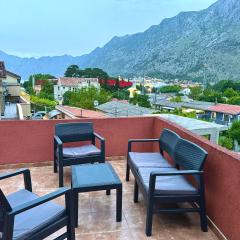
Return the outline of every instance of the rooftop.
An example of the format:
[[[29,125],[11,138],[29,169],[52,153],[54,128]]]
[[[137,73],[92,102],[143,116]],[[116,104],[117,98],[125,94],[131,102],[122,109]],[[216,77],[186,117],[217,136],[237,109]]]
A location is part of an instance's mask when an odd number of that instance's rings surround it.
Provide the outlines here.
[[[164,240],[170,239],[183,240],[189,239],[194,240],[217,240],[217,238],[210,229],[208,233],[204,233],[200,230],[199,223],[199,216],[196,217],[192,214],[184,214],[178,215],[174,214],[168,215],[156,215],[154,218],[153,229],[154,229],[152,237],[147,238],[144,234],[146,210],[141,194],[140,196],[138,204],[133,203],[133,177],[130,182],[126,183],[124,179],[125,167],[125,160],[120,160],[116,159],[116,161],[111,161],[111,163],[123,182],[123,215],[122,222],[117,223],[115,219],[115,195],[113,192],[110,196],[106,196],[105,192],[81,193],[79,199],[79,225],[76,230],[76,240],[103,240],[107,239],[132,240],[155,239]],[[30,169],[33,183],[33,191],[39,195],[42,196],[58,189],[58,175],[53,173],[52,166],[45,166],[43,167],[31,167]],[[11,179],[2,181],[1,188],[5,193],[9,193],[24,186],[18,183],[23,181],[21,177],[16,177],[15,180]],[[65,170],[65,184],[70,186],[70,169]],[[10,169],[0,170],[0,174],[4,172],[13,171]],[[64,203],[63,199],[59,199],[58,203],[62,204]],[[60,232],[58,232],[53,235],[57,237]],[[50,240],[53,238],[49,237],[48,239]]]
[[[92,110],[83,109],[75,107],[68,106],[64,105],[59,105],[55,108],[61,112],[65,113],[67,115],[71,118],[100,118],[107,117],[107,115],[101,112],[96,111]]]
[[[109,116],[115,117],[130,116],[138,116],[151,114],[156,111],[148,108],[141,107],[131,104],[127,103],[123,101],[111,101],[106,103],[105,103],[98,106],[96,108],[101,111],[105,113]]]
[[[164,107],[175,108],[180,108],[184,107],[187,108],[191,108],[201,110],[207,110],[215,105],[216,104],[211,102],[195,101],[191,101],[185,102],[187,101],[179,102],[172,102],[165,99],[161,99],[157,98],[156,102],[154,98],[152,100],[153,105],[154,104],[159,105]]]
[[[19,80],[21,79],[21,76],[18,75],[14,73],[7,70],[6,73],[6,74],[11,76]]]
[[[219,134],[220,132],[228,130],[228,127],[223,125],[218,124],[204,121],[191,118],[184,117],[171,114],[160,114],[161,117],[179,125],[199,135],[205,136],[206,135],[210,135],[210,138],[212,142],[218,143]]]
[[[60,77],[58,80],[58,84],[62,85],[63,86],[73,87],[76,86],[76,87],[80,84],[87,81],[94,82],[98,82],[98,78],[82,78],[66,77]]]
[[[240,106],[236,105],[222,104],[218,104],[214,106],[208,108],[209,111],[215,112],[219,112],[229,114],[235,115],[240,114]]]

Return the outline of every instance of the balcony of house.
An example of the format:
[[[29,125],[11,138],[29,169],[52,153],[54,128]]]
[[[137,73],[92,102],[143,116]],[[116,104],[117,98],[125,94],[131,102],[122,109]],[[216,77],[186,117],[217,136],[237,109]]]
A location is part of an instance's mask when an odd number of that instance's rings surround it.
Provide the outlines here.
[[[103,192],[83,193],[79,194],[79,225],[76,229],[76,239],[172,239],[183,240],[187,239],[196,240],[209,240],[222,239],[239,240],[240,200],[239,188],[240,180],[240,156],[217,145],[165,119],[158,117],[151,116],[147,117],[110,118],[65,120],[3,121],[0,125],[0,173],[10,172],[17,168],[25,167],[30,169],[32,175],[33,191],[41,196],[58,189],[58,174],[53,172],[53,140],[55,124],[63,122],[93,122],[95,131],[102,135],[106,141],[106,158],[112,165],[122,181],[123,185],[123,213],[121,222],[115,222],[115,194],[107,195]],[[154,215],[153,224],[153,233],[152,237],[147,238],[144,231],[146,215],[146,208],[142,196],[139,197],[139,203],[133,203],[134,180],[131,174],[129,183],[125,181],[127,147],[129,139],[158,138],[165,127],[171,129],[184,138],[196,143],[207,151],[208,155],[204,168],[207,213],[209,228],[208,232],[201,232],[199,217],[197,213],[163,214]],[[6,194],[21,188],[21,176],[1,181],[1,188]],[[134,151],[143,152],[158,151],[158,145],[154,143],[139,143],[134,146]],[[65,185],[70,186],[71,169],[67,168],[64,175]],[[62,198],[57,202],[62,203]]]

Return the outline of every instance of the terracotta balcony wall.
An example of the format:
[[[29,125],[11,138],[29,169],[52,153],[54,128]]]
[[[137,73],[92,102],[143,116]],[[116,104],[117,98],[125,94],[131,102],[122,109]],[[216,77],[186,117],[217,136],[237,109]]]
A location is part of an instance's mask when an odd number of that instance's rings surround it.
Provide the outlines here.
[[[94,124],[95,131],[102,135],[106,140],[106,155],[110,157],[113,156],[126,156],[127,150],[127,141],[131,138],[158,138],[163,128],[169,128],[177,132],[180,136],[190,140],[198,144],[208,151],[209,155],[205,165],[205,172],[206,194],[207,212],[209,217],[228,239],[235,240],[239,240],[240,204],[240,193],[239,189],[240,183],[240,155],[234,153],[212,143],[202,137],[196,135],[185,129],[158,117],[133,117],[129,118],[119,118],[76,120],[79,121],[92,121]],[[41,120],[37,121],[2,121],[0,124],[0,164],[31,163],[45,162],[53,160],[53,137],[55,124],[61,122],[74,122],[66,120]],[[157,145],[151,144],[138,144],[134,147],[136,151],[150,151],[157,150]]]
[[[53,160],[53,143],[54,127],[56,123],[67,122],[94,122],[94,130],[106,139],[106,156],[125,156],[127,152],[127,147],[128,139],[133,138],[152,138],[154,131],[154,117],[143,117],[141,118],[116,118],[72,120],[45,120],[23,121],[1,121],[0,126],[0,131],[1,135],[0,140],[0,144],[1,148],[0,153],[0,164],[31,163],[51,161]],[[144,151],[148,151],[153,150],[153,146],[150,144],[138,144],[135,150]]]

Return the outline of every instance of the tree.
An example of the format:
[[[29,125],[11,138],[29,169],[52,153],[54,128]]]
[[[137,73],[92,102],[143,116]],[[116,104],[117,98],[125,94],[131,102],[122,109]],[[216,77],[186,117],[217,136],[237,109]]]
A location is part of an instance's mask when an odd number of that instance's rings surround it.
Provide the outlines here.
[[[149,99],[150,98],[146,95],[138,94],[135,93],[133,98],[130,99],[130,103],[135,104],[133,105],[138,105],[142,107],[150,108],[151,106]]]
[[[50,100],[54,100],[54,83],[48,80],[45,80],[42,86],[42,88],[39,94],[39,97],[42,98],[48,99]]]
[[[67,69],[64,74],[65,77],[77,77],[79,76],[79,72],[80,70],[78,66],[76,65],[70,65]]]
[[[224,96],[228,98],[230,98],[234,97],[238,95],[238,92],[231,88],[227,88],[224,92]]]
[[[182,102],[182,100],[181,96],[177,96],[170,99],[172,100],[169,101],[174,102],[178,102],[176,103]]]
[[[203,101],[212,102],[225,103],[226,101],[225,99],[220,92],[218,92],[212,89],[211,89],[208,88],[203,91],[203,94],[198,97],[198,100]]]
[[[33,87],[33,83],[32,79],[28,79],[30,80],[24,82],[23,85],[23,86],[25,90],[28,94],[33,95],[35,94]]]
[[[116,98],[120,100],[129,100],[129,96],[130,94],[128,90],[126,89],[118,89],[118,90],[113,92],[112,95],[113,98]]]
[[[94,101],[98,100],[99,104],[102,104],[111,100],[111,96],[106,90],[102,89],[103,88],[98,89],[94,87],[89,87],[87,88],[82,88],[75,92],[67,91],[63,96],[63,104],[66,105],[83,108],[86,109],[94,109]]]
[[[195,100],[196,99],[202,94],[202,87],[198,86],[194,87],[190,87],[191,93],[190,91],[189,97]]]
[[[231,127],[228,131],[229,136],[233,139],[238,141],[240,144],[240,121],[234,121],[231,126]]]
[[[45,74],[37,73],[39,74],[30,75],[28,81],[25,81],[23,84],[23,86],[28,94],[33,95],[35,94],[35,92],[33,88],[33,77],[35,81],[35,85],[37,80],[42,80],[55,79],[55,77],[49,74]]]
[[[240,105],[240,96],[238,96],[230,98],[227,102],[229,104],[236,105]]]
[[[160,88],[160,92],[163,93],[177,93],[181,90],[181,86],[177,85],[171,85],[169,86],[164,86]]]
[[[79,77],[94,78],[98,78],[102,80],[104,80],[109,79],[109,75],[106,72],[99,68],[87,68],[83,70],[80,70],[79,73]]]
[[[64,76],[67,77],[76,77],[93,78],[99,78],[100,80],[104,80],[109,79],[109,75],[106,72],[99,68],[91,68],[81,69],[76,65],[70,65],[65,72]]]

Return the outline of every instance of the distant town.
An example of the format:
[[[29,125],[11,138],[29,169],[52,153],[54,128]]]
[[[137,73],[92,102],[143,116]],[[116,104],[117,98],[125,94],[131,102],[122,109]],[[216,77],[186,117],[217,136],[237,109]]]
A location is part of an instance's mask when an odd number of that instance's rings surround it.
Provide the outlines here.
[[[26,120],[70,119],[89,118],[123,117],[158,115],[176,123],[198,134],[209,138],[209,140],[219,144],[231,150],[239,151],[238,140],[234,133],[234,129],[239,128],[240,118],[240,82],[225,80],[209,85],[206,81],[200,82],[195,82],[187,80],[165,80],[144,76],[127,79],[120,76],[112,77],[101,69],[95,68],[80,69],[77,65],[71,65],[66,70],[64,76],[57,78],[49,74],[36,74],[29,76],[28,80],[21,83],[21,77],[17,73],[13,73],[7,70],[4,62],[0,62],[0,102],[1,120],[9,120],[13,119]]]

